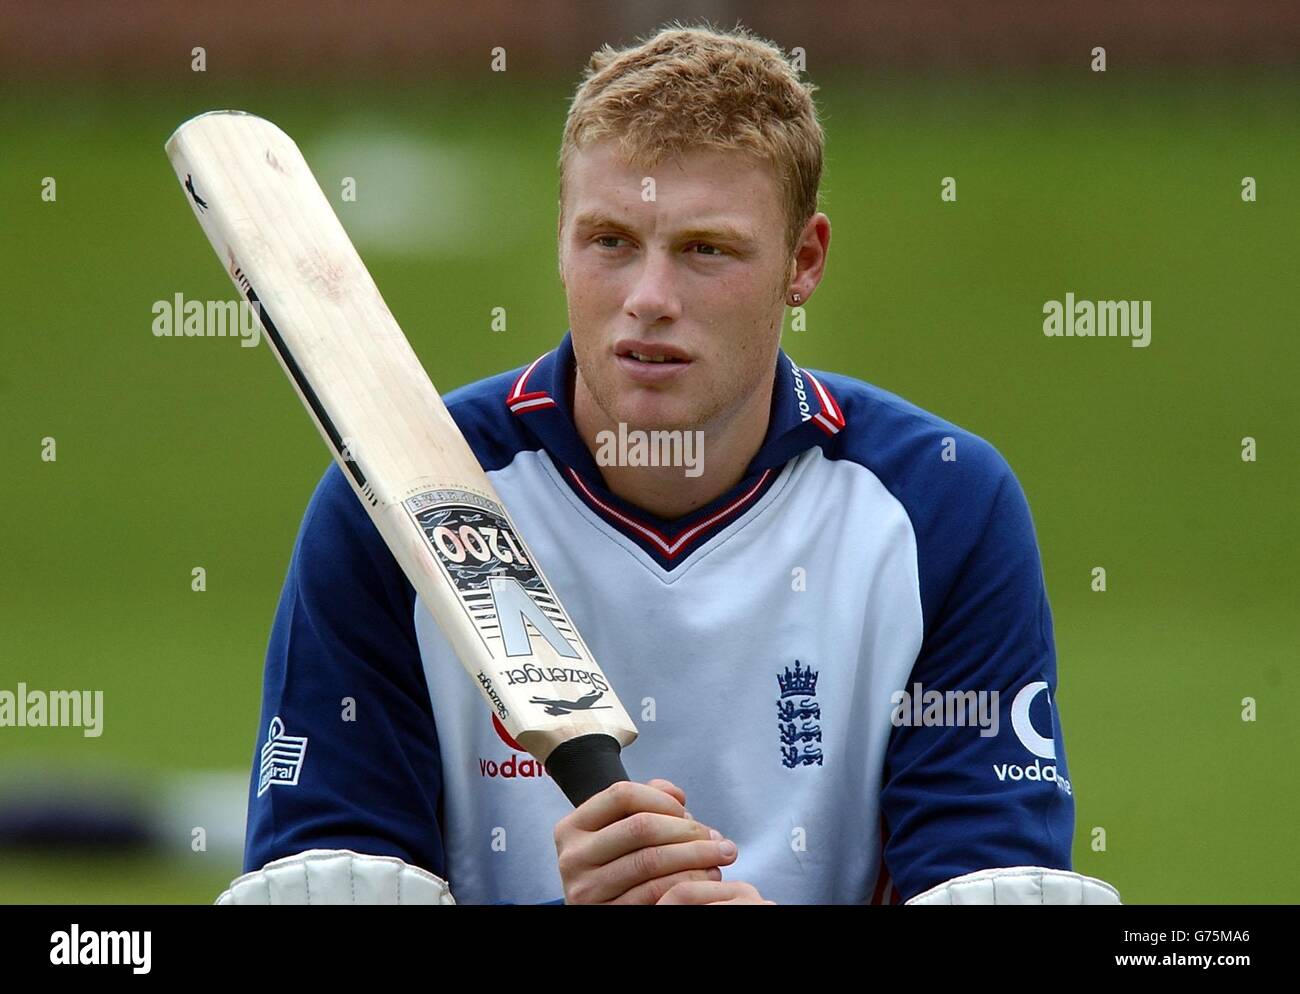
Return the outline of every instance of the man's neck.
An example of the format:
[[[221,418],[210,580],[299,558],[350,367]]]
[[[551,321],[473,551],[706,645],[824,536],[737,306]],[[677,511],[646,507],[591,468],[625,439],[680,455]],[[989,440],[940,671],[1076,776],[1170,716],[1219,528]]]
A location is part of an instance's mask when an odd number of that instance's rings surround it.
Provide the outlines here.
[[[575,425],[581,438],[597,461],[606,487],[619,497],[661,519],[672,520],[686,515],[710,503],[738,484],[763,443],[770,419],[772,388],[770,383],[767,390],[757,392],[744,407],[724,422],[705,427],[693,454],[697,462],[693,468],[680,465],[638,466],[626,465],[623,458],[604,466],[598,436],[607,430],[615,440],[621,437],[618,428],[580,387],[575,390],[573,409]]]

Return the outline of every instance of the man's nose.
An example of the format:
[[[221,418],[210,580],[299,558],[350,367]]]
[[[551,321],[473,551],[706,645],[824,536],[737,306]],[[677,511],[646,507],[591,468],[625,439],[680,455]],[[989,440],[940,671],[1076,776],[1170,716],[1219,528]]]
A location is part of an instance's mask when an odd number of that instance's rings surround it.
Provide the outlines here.
[[[642,323],[649,325],[665,319],[674,320],[680,316],[680,302],[677,284],[676,260],[669,251],[646,251],[639,265],[625,303],[627,313]]]

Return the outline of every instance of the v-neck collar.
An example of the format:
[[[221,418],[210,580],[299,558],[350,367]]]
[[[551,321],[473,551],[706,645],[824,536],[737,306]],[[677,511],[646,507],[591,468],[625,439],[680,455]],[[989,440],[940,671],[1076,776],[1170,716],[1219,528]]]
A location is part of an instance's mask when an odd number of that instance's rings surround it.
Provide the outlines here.
[[[832,395],[811,371],[798,367],[783,350],[778,350],[771,411],[765,439],[739,483],[710,503],[678,519],[661,519],[613,494],[606,486],[593,456],[577,432],[572,413],[572,394],[576,364],[570,333],[566,333],[559,345],[527,366],[514,381],[504,401],[555,462],[564,480],[590,509],[641,548],[665,570],[671,570],[760,499],[778,478],[780,468],[793,458],[845,428],[845,417]]]

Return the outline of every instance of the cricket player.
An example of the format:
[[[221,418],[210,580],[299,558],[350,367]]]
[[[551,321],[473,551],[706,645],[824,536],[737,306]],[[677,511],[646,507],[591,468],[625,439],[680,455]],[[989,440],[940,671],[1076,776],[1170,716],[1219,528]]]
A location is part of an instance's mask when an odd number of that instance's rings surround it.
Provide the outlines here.
[[[221,902],[542,903],[1115,903],[1112,887],[1071,872],[1074,801],[1057,706],[1052,623],[1030,511],[1012,470],[989,442],[853,376],[807,369],[780,347],[785,307],[805,308],[826,275],[832,225],[818,207],[824,141],[811,91],[777,48],[747,32],[672,27],[629,49],[596,51],[570,107],[561,145],[558,256],[570,327],[553,348],[516,369],[449,393],[447,405],[641,733],[623,757],[631,777],[572,809],[545,771],[496,723],[335,465],[326,472],[305,512],[270,639],[248,817],[245,871]]]

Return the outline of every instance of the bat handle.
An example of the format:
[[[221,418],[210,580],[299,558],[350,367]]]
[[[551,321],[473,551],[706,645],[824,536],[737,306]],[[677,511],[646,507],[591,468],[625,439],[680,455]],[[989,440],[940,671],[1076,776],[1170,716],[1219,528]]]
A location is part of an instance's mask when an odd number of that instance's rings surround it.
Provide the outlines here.
[[[545,762],[546,769],[576,808],[589,798],[617,782],[630,780],[620,758],[621,747],[616,738],[606,734],[585,734],[563,742],[552,751]]]

